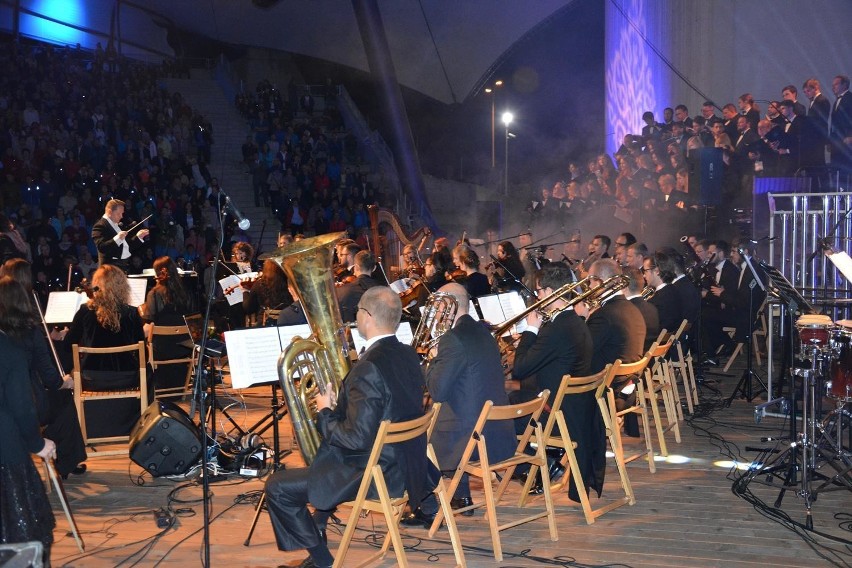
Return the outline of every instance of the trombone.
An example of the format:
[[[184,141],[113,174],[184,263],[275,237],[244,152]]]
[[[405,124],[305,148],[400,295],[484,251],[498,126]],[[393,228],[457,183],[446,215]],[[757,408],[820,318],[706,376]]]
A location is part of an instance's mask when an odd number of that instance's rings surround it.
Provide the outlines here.
[[[534,311],[539,311],[549,306],[556,301],[564,298],[578,290],[580,291],[580,297],[589,292],[589,276],[577,282],[565,284],[549,295],[539,300],[522,311],[493,329],[491,334],[496,338],[501,337],[515,325]]]
[[[580,303],[585,303],[588,307],[590,312],[595,310],[600,307],[603,303],[629,285],[629,278],[625,275],[619,274],[613,276],[602,282],[598,286],[588,289],[574,298],[568,301],[566,305],[560,308],[556,308],[544,314],[543,318],[543,322],[548,322],[567,309],[571,308]]]

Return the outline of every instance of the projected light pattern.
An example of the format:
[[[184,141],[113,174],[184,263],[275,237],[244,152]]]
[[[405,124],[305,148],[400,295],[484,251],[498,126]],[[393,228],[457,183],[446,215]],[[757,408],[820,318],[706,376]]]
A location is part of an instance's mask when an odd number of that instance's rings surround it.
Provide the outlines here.
[[[636,28],[647,38],[650,32],[646,12],[646,0],[612,0],[621,7],[622,12],[611,2],[607,2],[606,17],[606,151],[611,154],[619,148],[626,133],[640,133],[643,125],[641,118],[644,111],[652,110],[660,122],[663,104],[657,109],[657,97],[662,95],[664,89],[660,88],[663,81],[653,52],[638,34]],[[631,25],[627,18],[637,27]]]
[[[33,15],[21,12],[20,17],[20,29],[22,34],[38,38],[48,42],[60,44],[73,44],[80,43],[85,46],[89,34],[64,24],[72,24],[83,28],[87,27],[88,21],[86,4],[85,0],[37,0],[30,3],[27,7],[34,12],[57,21],[52,21]]]

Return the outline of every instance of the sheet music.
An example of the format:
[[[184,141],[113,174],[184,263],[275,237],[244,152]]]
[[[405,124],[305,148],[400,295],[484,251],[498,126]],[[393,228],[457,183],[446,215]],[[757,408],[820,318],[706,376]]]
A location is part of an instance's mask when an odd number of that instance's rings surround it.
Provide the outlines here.
[[[846,252],[840,251],[842,252],[836,252],[826,255],[828,258],[843,275],[848,281],[852,282],[852,259]]]
[[[138,307],[145,303],[148,280],[136,278],[137,279],[127,279],[130,287],[130,294],[129,305],[136,307]]]
[[[311,336],[312,332],[308,324],[290,326],[257,328],[229,331],[225,332],[225,342],[228,350],[231,379],[233,388],[245,388],[260,384],[274,383],[278,381],[278,360],[281,354],[290,344],[295,336],[305,339]]]
[[[49,294],[47,306],[44,316],[46,323],[68,323],[72,322],[76,313],[82,304],[86,303],[88,299],[85,293],[78,293],[74,291],[56,291]]]
[[[409,322],[401,322],[398,327],[395,334],[398,340],[402,343],[407,345],[411,345],[413,338],[413,332]],[[356,328],[352,328],[352,337],[356,353],[360,353],[362,348],[365,347],[367,340],[361,337]]]
[[[516,290],[510,292],[484,296],[478,298],[479,304],[483,314],[484,319],[493,325],[498,326],[509,319],[524,311],[526,307],[522,298]],[[503,335],[509,335],[515,332],[514,326]]]
[[[480,318],[478,313],[476,309],[476,306],[473,300],[469,300],[469,305],[468,314],[476,321],[480,321]]]

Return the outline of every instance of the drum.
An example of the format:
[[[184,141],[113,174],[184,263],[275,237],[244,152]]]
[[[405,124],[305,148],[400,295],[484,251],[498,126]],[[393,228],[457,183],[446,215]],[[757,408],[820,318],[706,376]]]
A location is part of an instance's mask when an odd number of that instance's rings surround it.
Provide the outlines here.
[[[852,400],[852,320],[840,320],[837,327],[831,334],[832,359],[829,368],[828,381],[826,385],[826,395],[844,401]]]
[[[822,315],[808,314],[800,317],[796,322],[796,327],[799,333],[801,348],[804,350],[811,348],[825,349],[829,347],[831,330],[834,328],[834,324],[830,317]]]

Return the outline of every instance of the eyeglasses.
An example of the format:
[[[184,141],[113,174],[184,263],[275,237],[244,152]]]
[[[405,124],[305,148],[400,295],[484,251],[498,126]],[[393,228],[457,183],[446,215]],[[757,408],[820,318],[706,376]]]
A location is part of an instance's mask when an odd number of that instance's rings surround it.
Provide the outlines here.
[[[372,315],[370,311],[365,308],[361,306],[358,306],[357,310],[361,310],[365,311],[368,315],[372,317]]]
[[[615,245],[618,246],[627,246],[627,243],[625,242],[616,242]]]
[[[648,268],[642,267],[640,270],[642,274],[644,274],[648,272],[650,272],[656,269],[658,267],[654,266],[652,266]]]

